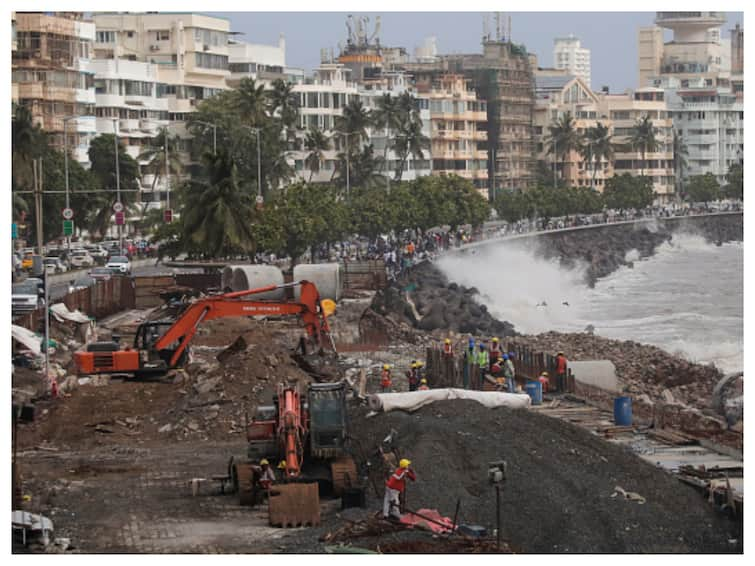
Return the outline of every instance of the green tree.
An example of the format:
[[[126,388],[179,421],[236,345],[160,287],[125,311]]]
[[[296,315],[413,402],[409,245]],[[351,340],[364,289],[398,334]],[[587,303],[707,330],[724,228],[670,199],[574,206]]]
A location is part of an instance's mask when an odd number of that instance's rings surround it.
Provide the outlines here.
[[[409,155],[420,159],[424,159],[424,150],[430,148],[430,139],[422,133],[422,123],[417,100],[406,90],[398,98],[396,104],[398,126],[396,129],[395,140],[392,148],[399,157],[394,178],[397,182],[401,181],[405,165]]]
[[[647,177],[633,177],[627,173],[620,176],[615,176],[607,180],[603,195],[607,207],[615,209],[641,209],[651,205],[653,201],[654,195],[652,180]]]
[[[294,85],[281,79],[277,79],[273,81],[271,90],[267,91],[270,102],[270,115],[280,120],[284,136],[290,146],[293,145],[296,139],[296,128],[299,117],[299,95],[293,91]]]
[[[154,191],[159,180],[166,170],[166,164],[170,174],[176,176],[180,175],[183,169],[183,164],[178,149],[178,136],[170,136],[167,128],[162,128],[155,138],[150,139],[145,149],[138,155],[137,160],[141,162],[146,161],[146,163],[143,167],[143,172],[154,175],[151,188]],[[168,143],[167,164],[165,148],[166,138]]]
[[[600,163],[604,160],[611,162],[614,156],[614,150],[609,128],[600,122],[597,122],[595,126],[587,129],[584,136],[585,140],[581,152],[586,161],[590,162],[592,166],[592,180],[591,187],[595,188],[595,178]]]
[[[331,144],[329,139],[322,131],[315,127],[307,132],[304,142],[305,149],[308,153],[305,159],[305,165],[310,171],[309,182],[311,182],[313,174],[320,171],[320,164],[324,161],[325,157],[324,152],[330,149]]]
[[[254,251],[254,240],[251,224],[252,218],[251,196],[243,193],[238,183],[238,170],[230,154],[224,150],[219,150],[216,156],[207,152],[203,159],[204,170],[202,176],[189,182],[185,192],[185,203],[182,209],[182,216],[185,240],[191,242],[208,255],[212,257],[227,255],[234,250],[240,250],[251,255]]]
[[[726,198],[743,200],[743,165],[739,163],[731,165],[727,174],[727,183],[723,189],[723,193]]]
[[[110,134],[103,134],[94,138],[90,144],[88,153],[90,164],[90,171],[93,176],[95,185],[104,192],[95,193],[87,202],[87,210],[85,214],[85,221],[92,231],[99,235],[103,235],[111,223],[111,218],[113,214],[113,206],[117,199],[116,156],[114,135]],[[118,140],[118,163],[121,194],[120,198],[127,210],[131,211],[136,201],[139,187],[139,165],[127,152],[120,140]]]
[[[400,125],[400,116],[396,97],[392,97],[390,93],[385,93],[377,99],[375,108],[371,113],[372,123],[375,128],[379,130],[384,130],[386,138],[382,160],[384,173],[388,175],[388,161],[387,157],[390,146],[389,142],[391,135],[399,129]]]
[[[571,112],[567,111],[549,127],[549,136],[547,140],[547,153],[553,155],[555,159],[563,164],[572,151],[579,151],[582,145],[582,137],[577,130]],[[562,166],[562,179],[566,177],[565,166]]]
[[[673,161],[676,189],[677,195],[681,195],[683,192],[684,173],[688,164],[686,158],[688,155],[688,149],[680,130],[674,130],[673,139]]]
[[[658,130],[654,126],[648,115],[646,115],[637,120],[631,130],[629,141],[630,146],[636,151],[640,151],[642,159],[641,174],[643,177],[646,165],[646,157],[647,153],[653,153],[659,148],[660,144],[657,138]]]
[[[267,122],[269,97],[265,92],[264,84],[257,84],[254,79],[247,77],[241,80],[238,87],[230,92],[230,98],[235,114],[242,124],[254,127],[261,127]]]
[[[721,188],[715,176],[711,173],[705,173],[707,174],[691,176],[687,184],[687,197],[690,202],[702,202],[706,203],[710,201],[718,200],[721,195]]]

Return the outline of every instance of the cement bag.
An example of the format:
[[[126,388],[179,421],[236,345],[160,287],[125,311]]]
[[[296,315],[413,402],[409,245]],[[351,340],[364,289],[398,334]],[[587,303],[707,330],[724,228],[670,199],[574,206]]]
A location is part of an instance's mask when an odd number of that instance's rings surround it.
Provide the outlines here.
[[[277,266],[263,265],[249,265],[247,266],[236,266],[234,270],[231,285],[232,291],[239,291],[263,287],[271,285],[282,285],[285,281],[281,270]],[[276,290],[248,296],[248,300],[281,300],[285,299],[285,290],[282,288]]]
[[[296,281],[306,280],[315,284],[322,299],[330,299],[335,301],[339,301],[341,297],[343,288],[343,281],[340,271],[340,265],[337,263],[324,263],[320,264],[299,264],[294,267],[293,272],[293,280]],[[301,292],[301,286],[294,287],[294,297],[298,302]]]
[[[528,408],[531,404],[531,399],[529,395],[498,392],[490,392],[469,390],[453,388],[443,388],[424,391],[373,394],[367,397],[369,408],[374,411],[381,411],[402,410],[411,412],[436,401],[459,399],[466,399],[475,401],[489,408],[502,407],[517,408]]]

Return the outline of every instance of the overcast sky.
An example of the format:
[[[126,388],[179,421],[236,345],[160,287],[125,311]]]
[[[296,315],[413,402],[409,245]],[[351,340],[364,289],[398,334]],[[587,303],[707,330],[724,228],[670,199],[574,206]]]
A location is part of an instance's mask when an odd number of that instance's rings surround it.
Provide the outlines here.
[[[592,88],[596,90],[607,84],[614,93],[637,87],[637,31],[639,27],[653,25],[654,12],[512,12],[512,39],[517,43],[524,43],[529,51],[537,54],[540,66],[552,66],[553,38],[572,33],[581,40],[582,46],[591,49]],[[277,44],[279,33],[285,33],[287,50],[286,57],[288,66],[303,68],[308,75],[320,62],[320,48],[332,48],[338,56],[338,42],[345,44],[347,32],[345,24],[347,13],[331,12],[291,12],[287,13],[219,12],[210,14],[230,19],[232,31],[243,32],[239,39],[252,43]],[[482,13],[478,12],[408,12],[364,13],[352,12],[355,16],[359,14],[370,16],[370,32],[376,15],[381,14],[382,26],[379,36],[382,46],[405,47],[413,56],[414,48],[422,44],[425,37],[435,35],[439,53],[476,53],[481,51]],[[743,24],[743,14],[739,12],[728,12],[728,21],[722,28],[722,37],[729,37],[729,30],[737,23]]]

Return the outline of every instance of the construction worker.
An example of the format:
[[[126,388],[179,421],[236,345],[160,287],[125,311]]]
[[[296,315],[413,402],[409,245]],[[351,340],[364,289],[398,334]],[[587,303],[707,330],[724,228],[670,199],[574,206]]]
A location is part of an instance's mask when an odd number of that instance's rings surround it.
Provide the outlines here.
[[[547,392],[549,380],[549,375],[547,371],[543,371],[538,378],[538,380],[542,386],[542,392],[545,393]]]
[[[409,387],[409,391],[416,391],[418,386],[419,380],[416,361],[412,361],[410,368],[406,373],[408,381]]]
[[[508,354],[503,354],[503,374],[507,384],[507,388],[509,393],[516,393],[516,385],[514,377],[514,370],[513,363],[510,363],[510,359]]]
[[[443,355],[447,357],[452,357],[453,355],[453,349],[451,340],[447,337],[444,342],[443,349]]]
[[[556,373],[557,391],[561,393],[565,392],[566,385],[566,381],[567,365],[568,362],[562,350],[557,353],[556,364]]]
[[[401,519],[400,506],[400,496],[405,490],[407,477],[413,481],[417,480],[414,472],[410,467],[411,461],[407,459],[401,459],[397,470],[390,476],[386,482],[385,492],[383,506],[383,518],[387,519],[390,518]]]
[[[384,364],[381,374],[381,388],[383,393],[390,392],[391,388],[391,376],[390,367],[388,364]]]
[[[491,375],[495,378],[496,382],[496,391],[503,391],[505,387],[505,380],[503,374],[503,360],[501,356],[492,362],[491,371]]]
[[[274,472],[270,467],[268,459],[261,459],[260,464],[261,474],[259,480],[259,484],[263,489],[268,490],[271,486],[276,480]]]
[[[417,381],[421,380],[424,376],[424,371],[423,366],[424,368],[424,363],[420,361],[416,361],[416,371]]]
[[[484,343],[482,341],[479,345],[479,349],[477,361],[479,368],[479,385],[478,389],[482,390],[482,386],[484,382],[484,378],[486,373],[489,368],[490,361],[488,352]]]
[[[497,337],[493,337],[491,341],[490,348],[490,367],[492,372],[492,366],[499,357],[500,357],[501,351],[499,340]]]
[[[420,382],[420,387],[419,385],[418,390],[422,391],[429,390],[427,378],[422,378]]]

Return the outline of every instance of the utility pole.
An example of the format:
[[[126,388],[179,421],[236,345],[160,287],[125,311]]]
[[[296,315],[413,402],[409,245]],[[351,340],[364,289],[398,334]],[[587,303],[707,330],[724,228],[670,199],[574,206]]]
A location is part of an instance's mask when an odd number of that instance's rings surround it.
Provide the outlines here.
[[[116,177],[116,200],[119,204],[121,202],[120,189],[119,157],[118,128],[118,118],[113,118],[114,128],[114,143],[115,155]],[[121,224],[117,224],[117,231],[119,243],[119,254],[123,254],[123,246]]]
[[[42,167],[42,157],[33,161],[34,185],[35,212],[36,228],[37,250],[39,256],[43,258],[43,244],[42,203],[42,191],[41,187]]]
[[[64,159],[65,179],[66,203],[65,205],[66,209],[70,208],[69,191],[69,169],[68,162],[67,139],[67,127],[68,121],[73,117],[67,117],[63,119],[64,129]],[[70,258],[70,242],[71,240],[70,235],[66,235],[67,245],[67,250]]]
[[[261,167],[261,152],[260,131],[259,127],[255,128],[256,133],[257,145],[257,167],[258,189],[258,202],[262,197],[262,190]]]
[[[346,196],[348,200],[350,191],[350,171],[349,152],[350,154],[349,147],[349,140],[350,132],[347,132],[346,135],[346,189]]]
[[[557,143],[554,139],[554,158],[553,179],[553,188],[555,189],[557,185],[557,158],[558,156]]]
[[[166,127],[164,131],[165,153],[165,167],[166,189],[166,209],[170,209],[170,178],[168,148],[168,128]]]

